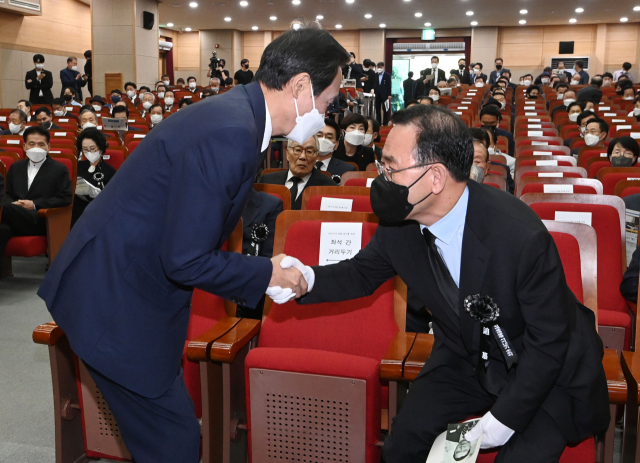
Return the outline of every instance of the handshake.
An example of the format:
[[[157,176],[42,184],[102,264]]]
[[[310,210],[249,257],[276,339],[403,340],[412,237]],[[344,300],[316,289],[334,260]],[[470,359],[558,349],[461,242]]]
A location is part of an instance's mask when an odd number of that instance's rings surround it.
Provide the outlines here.
[[[311,267],[303,265],[297,258],[281,254],[271,258],[273,266],[272,275],[266,294],[276,303],[283,304],[297,297],[302,297],[313,288],[315,280],[315,274]]]

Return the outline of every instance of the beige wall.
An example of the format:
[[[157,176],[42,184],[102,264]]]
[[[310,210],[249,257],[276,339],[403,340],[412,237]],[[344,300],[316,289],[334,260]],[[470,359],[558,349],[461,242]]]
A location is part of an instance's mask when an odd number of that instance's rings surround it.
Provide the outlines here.
[[[492,69],[496,54],[496,49],[498,45],[498,40],[499,32],[497,27],[477,27],[472,29],[471,34],[471,47],[470,58],[471,62],[478,62],[483,64],[483,72],[488,75],[488,74]]]
[[[135,0],[135,40],[136,82],[138,86],[145,85],[154,88],[155,83],[159,80],[158,69],[159,54],[158,35],[158,4],[157,0]],[[153,28],[149,30],[143,28],[143,11],[147,11],[153,13],[155,18]],[[95,3],[103,0],[94,0]]]
[[[369,59],[377,63],[385,60],[384,52],[385,42],[385,32],[384,28],[379,30],[360,30],[360,42],[359,46],[360,54],[357,61],[361,64],[364,59]]]
[[[66,67],[66,58],[73,55],[79,58],[78,63],[79,69],[83,68],[86,61],[82,58],[84,51],[91,49],[91,16],[90,7],[76,0],[42,0],[42,16],[24,16],[0,11],[0,107],[14,107],[19,99],[28,98],[29,94],[24,85],[24,77],[27,71],[33,69],[33,55],[38,52],[45,56],[45,68],[53,73],[54,85],[52,89],[54,96],[59,96],[61,89],[59,71]]]
[[[174,76],[176,80],[181,77],[186,81],[189,76],[193,76],[198,77],[200,72],[200,46],[200,32],[187,32],[179,33],[174,39],[174,46],[173,50],[174,62]]]
[[[254,32],[243,32],[242,56],[241,59],[249,59],[250,69],[255,73],[259,66],[262,54],[267,45],[271,43],[273,36],[272,31],[258,31]],[[238,63],[238,67],[234,68],[233,73],[239,69],[240,69],[240,63]]]

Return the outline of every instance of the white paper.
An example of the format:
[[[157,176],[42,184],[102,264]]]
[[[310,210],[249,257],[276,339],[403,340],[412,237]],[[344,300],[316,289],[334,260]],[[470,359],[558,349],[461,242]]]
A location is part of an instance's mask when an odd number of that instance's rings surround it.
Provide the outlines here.
[[[184,95],[183,98],[192,98],[192,95]]]
[[[127,123],[125,120],[117,118],[106,118],[106,117],[102,120],[105,130],[112,130],[125,131],[127,128]]]
[[[321,266],[334,264],[353,257],[360,251],[362,239],[362,223],[356,222],[343,223],[335,222],[325,222],[321,224],[320,248],[319,255],[319,265]]]
[[[61,122],[69,122],[69,119],[65,118],[63,119],[59,119],[56,121]],[[0,118],[0,120],[4,120],[2,119]]]
[[[73,106],[67,106],[69,107],[65,107],[65,110],[69,111],[73,111]]]
[[[591,226],[592,222],[592,212],[584,212],[562,211],[555,211],[555,221],[576,223],[580,223],[585,224]]]
[[[54,132],[54,136],[66,136],[66,132]]]
[[[573,194],[573,184],[543,184],[543,193],[564,193]]]
[[[528,136],[530,137],[534,137],[543,136],[543,131],[528,131]]]
[[[640,212],[630,209],[626,209],[626,248],[627,266],[631,262],[632,256],[637,247],[638,241],[638,230],[640,219]]]
[[[134,123],[135,121],[135,119],[128,119],[127,122],[130,123]]]
[[[541,119],[528,119],[528,122],[541,122]]]
[[[640,139],[640,132],[630,132],[630,137],[631,137],[635,139]]]
[[[533,155],[537,156],[538,155],[550,155],[551,152],[549,151],[533,151]]]
[[[61,151],[50,150],[48,153],[51,154],[61,154]]]
[[[630,129],[633,127],[630,125],[618,125],[617,127],[616,125],[616,130],[623,130]]]
[[[320,211],[342,211],[351,212],[352,210],[353,199],[340,198],[322,197],[321,202]]]
[[[110,159],[110,155],[104,155],[101,157],[105,160],[109,160]]]
[[[625,180],[640,180],[640,178],[636,177],[629,177]]]
[[[529,124],[528,127],[528,129],[541,129],[542,127],[542,125],[540,124]]]
[[[18,145],[20,144],[20,140],[7,140],[7,144],[13,144]]]
[[[615,113],[604,113],[603,116],[606,117],[614,117],[618,115]]]
[[[426,463],[472,463],[477,461],[478,455],[482,441],[482,437],[475,441],[469,442],[464,439],[465,434],[478,423],[480,419],[476,418],[462,423],[449,424],[446,430],[437,437],[431,447]]]
[[[458,111],[454,112],[456,115],[461,115],[464,113],[460,112],[456,112]]]
[[[542,172],[540,173],[538,173],[538,177],[556,177],[560,178],[563,177],[563,172],[545,172],[547,173]]]
[[[536,161],[536,166],[558,166],[558,161],[556,160],[540,160]]]
[[[536,110],[535,106],[525,106],[524,109],[526,111],[534,111]]]
[[[133,138],[136,139],[138,139],[145,138],[146,134],[134,134]]]
[[[535,112],[525,112],[525,116],[535,116],[538,114]]]
[[[549,143],[546,141],[530,141],[531,145],[537,145],[548,146]]]
[[[458,108],[456,109],[463,110],[467,110],[470,108],[467,106],[458,106]]]
[[[7,117],[5,116],[0,116],[0,121],[6,121],[7,119]]]
[[[600,110],[611,110],[611,107],[607,107],[603,106],[598,108]]]
[[[370,189],[372,182],[376,179],[374,178],[368,178],[366,183],[366,187],[369,187]]]
[[[626,120],[622,119],[612,119],[612,122],[615,123],[622,123],[627,122]]]
[[[600,157],[608,157],[608,155],[605,151],[604,153],[600,153]]]

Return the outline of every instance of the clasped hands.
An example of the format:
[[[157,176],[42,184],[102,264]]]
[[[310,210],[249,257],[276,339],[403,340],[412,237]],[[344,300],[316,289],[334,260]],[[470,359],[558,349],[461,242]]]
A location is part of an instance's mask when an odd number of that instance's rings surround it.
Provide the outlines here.
[[[315,280],[315,275],[311,267],[303,265],[297,258],[281,254],[271,258],[273,266],[272,275],[266,294],[275,302],[279,304],[283,304],[297,297],[302,297],[313,288]]]

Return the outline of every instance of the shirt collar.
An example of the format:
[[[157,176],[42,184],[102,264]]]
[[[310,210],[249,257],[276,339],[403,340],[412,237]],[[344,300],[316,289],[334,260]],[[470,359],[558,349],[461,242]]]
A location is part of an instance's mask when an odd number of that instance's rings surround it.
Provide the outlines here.
[[[263,140],[261,148],[261,152],[265,151],[268,147],[272,133],[272,124],[270,115],[268,107],[266,100],[265,101],[265,127]]]
[[[466,217],[469,193],[468,186],[466,186],[461,196],[456,204],[445,216],[430,227],[421,224],[421,230],[426,228],[438,239],[448,245],[449,245],[460,225],[465,221]]]
[[[302,178],[302,183],[306,183],[309,179],[312,174],[313,171]],[[290,170],[288,171],[287,182],[291,180],[292,177],[294,177],[294,175]]]

